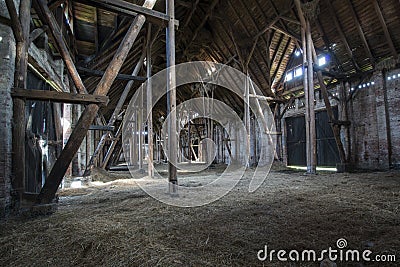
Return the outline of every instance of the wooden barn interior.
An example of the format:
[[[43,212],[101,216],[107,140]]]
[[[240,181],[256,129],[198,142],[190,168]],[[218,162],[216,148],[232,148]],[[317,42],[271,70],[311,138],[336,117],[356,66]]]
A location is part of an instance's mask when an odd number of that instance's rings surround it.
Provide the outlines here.
[[[70,0],[0,0],[0,225],[0,260],[4,266],[396,266],[400,252],[400,0]],[[370,258],[346,259],[323,256],[310,259],[286,258],[268,254],[265,250],[322,250],[330,248],[343,249],[338,244],[344,240],[347,249],[372,251]],[[161,183],[163,187],[157,196],[152,194]]]

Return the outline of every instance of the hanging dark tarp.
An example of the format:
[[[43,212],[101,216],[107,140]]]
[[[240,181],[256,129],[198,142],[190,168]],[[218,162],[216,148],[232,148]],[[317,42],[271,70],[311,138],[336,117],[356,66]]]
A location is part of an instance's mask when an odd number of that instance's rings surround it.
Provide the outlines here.
[[[32,193],[39,193],[42,186],[47,176],[47,174],[51,165],[49,161],[49,156],[50,154],[53,158],[56,153],[56,148],[53,146],[49,146],[49,140],[56,140],[54,125],[53,103],[38,101],[26,101],[26,132],[25,149],[26,169],[25,192]],[[27,81],[27,86],[29,89],[42,90],[50,90],[49,85],[30,72],[28,72]]]

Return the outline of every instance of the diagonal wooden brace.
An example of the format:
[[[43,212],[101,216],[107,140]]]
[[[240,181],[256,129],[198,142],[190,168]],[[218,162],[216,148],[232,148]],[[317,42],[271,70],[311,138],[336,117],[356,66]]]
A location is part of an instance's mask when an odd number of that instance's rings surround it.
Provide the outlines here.
[[[67,143],[53,167],[45,184],[37,198],[37,203],[39,204],[50,203],[53,199],[72,159],[78,150],[87,132],[99,109],[99,106],[94,104],[89,104],[82,114]],[[134,20],[105,72],[94,93],[97,95],[106,95],[120,70],[141,29],[145,22],[146,18],[142,15],[138,15]],[[154,6],[155,1],[147,0],[144,5],[150,5]]]

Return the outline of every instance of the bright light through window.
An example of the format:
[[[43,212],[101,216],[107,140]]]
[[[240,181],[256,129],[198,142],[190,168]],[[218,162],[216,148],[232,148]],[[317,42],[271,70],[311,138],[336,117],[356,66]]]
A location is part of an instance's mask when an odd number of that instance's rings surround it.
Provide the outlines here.
[[[318,60],[318,65],[321,66],[325,65],[326,63],[326,58],[324,55],[322,58],[321,56]]]
[[[287,73],[286,77],[286,81],[291,81],[293,78],[293,72],[291,71]]]
[[[302,67],[297,68],[295,69],[295,73],[294,76],[297,77],[301,76],[303,73],[303,71]]]

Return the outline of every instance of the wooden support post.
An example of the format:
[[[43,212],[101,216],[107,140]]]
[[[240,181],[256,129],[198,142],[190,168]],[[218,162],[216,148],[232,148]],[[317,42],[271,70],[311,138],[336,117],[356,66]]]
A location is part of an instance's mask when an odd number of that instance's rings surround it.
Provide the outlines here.
[[[308,75],[307,73],[308,83],[308,102],[309,116],[308,121],[309,119],[309,140],[310,144],[309,145],[310,161],[308,165],[307,171],[312,174],[316,173],[317,158],[316,143],[316,135],[315,118],[314,89],[313,64],[312,51],[311,53],[312,48],[312,44],[311,27],[308,20],[306,24],[307,60],[307,67]]]
[[[25,136],[26,132],[25,104],[25,100],[17,98],[13,100],[13,110],[12,147],[13,151],[12,160],[12,168],[13,174],[12,185],[18,205],[21,200],[25,190]],[[30,12],[31,8],[31,0],[21,0],[20,4],[19,21],[12,13],[16,12],[14,4],[12,4],[7,2],[7,6],[13,23],[20,23],[20,27],[16,27],[19,29],[13,29],[21,32],[14,32],[15,37],[22,40],[17,40],[16,49],[16,61],[14,79],[14,86],[24,88],[26,88],[27,82],[28,51],[29,43],[30,21],[31,16]]]
[[[277,109],[277,111],[275,115],[275,119],[276,131],[278,132],[282,132],[282,123],[281,108],[279,103],[276,103]],[[282,134],[281,134],[277,136],[277,142],[276,147],[278,159],[280,161],[282,161],[283,157],[282,140]]]
[[[148,146],[148,175],[150,178],[154,176],[153,163],[153,133],[152,104],[152,83],[151,79],[152,73],[152,44],[150,40],[151,38],[151,30],[152,28],[150,23],[148,27],[147,38],[147,54],[146,58],[147,76],[147,89],[146,100],[147,98],[146,117],[148,114],[147,123]]]
[[[306,21],[302,11],[301,6],[300,0],[295,0],[295,4],[298,12],[301,25],[301,34],[303,54],[303,74],[304,78],[303,82],[304,88],[306,111],[305,117],[306,127],[306,146],[307,168],[307,173],[316,173],[316,143],[315,122],[314,99],[313,65],[311,52],[312,44],[310,23]]]
[[[89,104],[84,111],[72,133],[65,147],[60,156],[54,165],[48,178],[38,197],[37,202],[40,203],[50,203],[54,197],[56,192],[71,161],[74,155],[78,150],[87,132],[99,109],[99,106],[94,104]],[[145,17],[142,15],[138,15],[134,20],[121,43],[105,73],[97,87],[94,94],[101,95],[106,95],[120,70],[141,29],[145,22]],[[153,7],[155,3],[155,0],[147,0],[144,5],[146,7]]]
[[[190,113],[189,111],[188,122],[188,159],[190,164],[192,161],[192,147],[191,130],[191,126]]]
[[[169,193],[176,194],[178,189],[177,184],[178,185],[176,163],[177,165],[177,142],[176,133],[177,129],[176,120],[176,83],[175,60],[175,26],[174,22],[175,18],[175,13],[174,0],[166,0],[166,8],[169,19],[166,37],[167,69],[168,67],[167,74],[167,105],[169,119],[168,128],[168,140],[169,178]]]
[[[131,160],[132,166],[136,167],[138,163],[138,153],[136,153],[138,150],[138,136],[139,138],[138,129],[138,115],[136,115],[134,122],[133,121],[132,143]],[[134,107],[135,109],[135,114],[139,114],[138,113],[138,107]]]
[[[138,108],[138,114],[137,118],[138,124],[138,162],[139,166],[138,167],[140,172],[144,171],[143,170],[143,156],[144,144],[143,140],[144,134],[143,135],[144,129],[143,113],[144,105],[143,107],[144,101],[144,93],[142,90],[140,96],[141,98],[140,105]]]
[[[250,119],[250,100],[249,93],[250,95],[249,89],[250,91],[249,79],[249,75],[247,71],[246,73],[245,89],[244,102],[245,100],[244,105],[245,109],[244,112],[245,120],[244,118],[246,129],[246,144],[248,149],[250,149],[250,135],[251,130]],[[248,159],[246,163],[246,167],[250,167],[250,159]],[[250,154],[250,150],[248,151]]]
[[[346,87],[347,83],[346,82],[342,82],[339,90],[339,105],[341,112],[341,117],[337,119],[341,121],[349,121],[349,117],[348,106],[349,104],[347,100],[347,90],[351,88],[350,87],[348,88]],[[350,162],[351,158],[351,140],[350,129],[350,125],[347,125],[344,132],[344,139],[346,150],[346,162]]]

